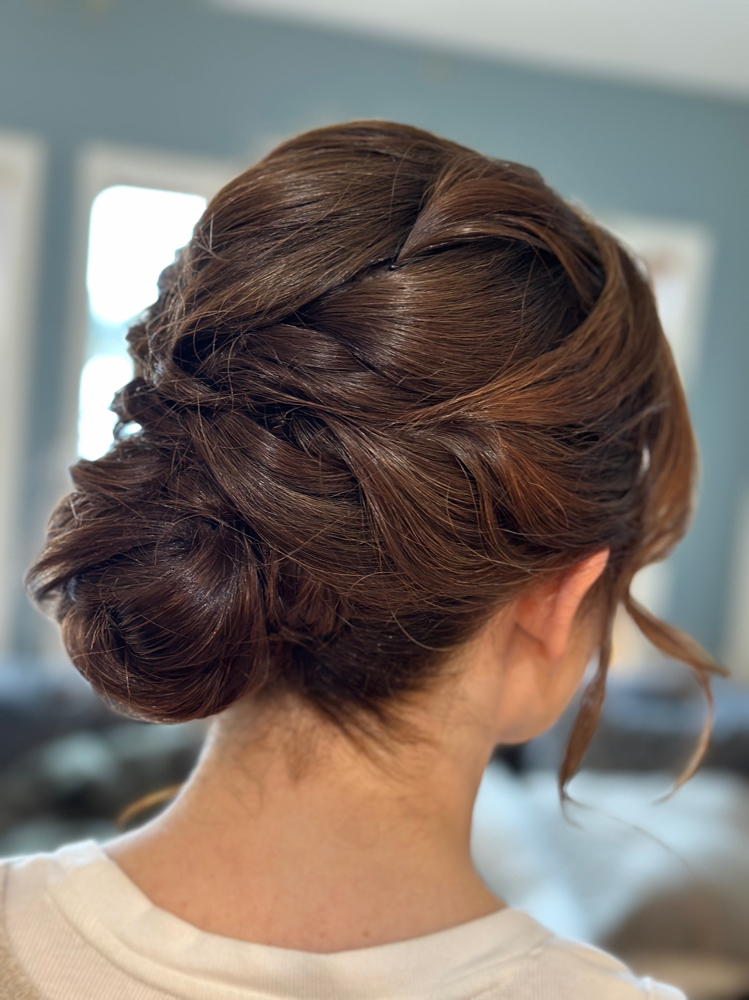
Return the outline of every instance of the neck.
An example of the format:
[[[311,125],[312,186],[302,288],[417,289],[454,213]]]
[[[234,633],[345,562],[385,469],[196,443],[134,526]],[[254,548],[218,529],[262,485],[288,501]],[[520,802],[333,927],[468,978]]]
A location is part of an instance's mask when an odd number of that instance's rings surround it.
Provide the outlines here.
[[[455,718],[431,716],[433,729],[452,734],[450,748],[435,737],[398,746],[392,756],[365,754],[337,731],[300,715],[290,737],[288,708],[273,719],[258,720],[249,706],[240,703],[215,723],[196,771],[176,801],[154,822],[107,845],[107,852],[156,905],[211,933],[299,950],[325,952],[355,949],[428,934],[487,915],[504,905],[481,884],[470,859],[470,824],[475,797],[492,742],[460,737],[464,730]],[[247,739],[248,728],[258,735]]]

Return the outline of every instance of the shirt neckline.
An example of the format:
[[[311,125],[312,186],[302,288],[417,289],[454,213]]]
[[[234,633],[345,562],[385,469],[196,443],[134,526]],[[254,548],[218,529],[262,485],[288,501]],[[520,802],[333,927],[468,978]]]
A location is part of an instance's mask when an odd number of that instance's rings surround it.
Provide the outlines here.
[[[78,933],[119,969],[166,992],[176,990],[191,1000],[245,1000],[250,995],[277,1000],[343,1000],[355,996],[360,1000],[375,1000],[380,997],[451,996],[458,981],[463,989],[474,974],[521,957],[548,938],[550,934],[525,912],[507,908],[463,924],[414,939],[342,952],[313,953],[242,941],[211,934],[154,905],[95,840],[66,846],[49,857],[46,889],[57,908]]]

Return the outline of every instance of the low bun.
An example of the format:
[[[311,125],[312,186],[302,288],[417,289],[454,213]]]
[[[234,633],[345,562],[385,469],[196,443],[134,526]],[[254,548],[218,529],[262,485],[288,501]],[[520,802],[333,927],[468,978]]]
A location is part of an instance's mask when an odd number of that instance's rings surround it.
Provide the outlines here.
[[[52,597],[67,647],[76,666],[101,694],[137,717],[161,721],[177,721],[213,714],[229,704],[247,688],[251,672],[242,666],[254,637],[245,633],[247,622],[262,621],[264,614],[262,589],[252,543],[246,535],[204,510],[190,512],[186,505],[169,513],[169,498],[149,496],[154,481],[131,488],[130,498],[101,495],[94,480],[106,470],[107,457],[95,463],[80,462],[73,474],[77,491],[63,501],[57,511],[47,551],[50,557],[71,531],[76,535],[77,572],[63,580],[48,573],[38,581]],[[126,479],[127,461],[114,474]]]
[[[249,691],[260,697],[292,693],[338,724],[387,715],[402,693],[428,685],[448,651],[466,641],[500,604],[606,546],[612,554],[602,586],[608,621],[599,670],[565,764],[567,778],[579,761],[602,699],[612,616],[640,566],[665,556],[687,528],[695,448],[684,399],[647,282],[612,236],[565,204],[531,169],[486,157],[416,129],[382,122],[360,122],[311,132],[291,140],[227,185],[210,203],[191,240],[161,277],[158,300],[127,334],[136,375],[115,397],[116,439],[104,458],[80,462],[71,470],[75,489],[54,514],[46,548],[28,575],[30,592],[58,618],[73,662],[103,696],[141,718],[175,721],[212,715]],[[706,685],[713,661],[668,626],[644,623],[651,633],[693,665]]]

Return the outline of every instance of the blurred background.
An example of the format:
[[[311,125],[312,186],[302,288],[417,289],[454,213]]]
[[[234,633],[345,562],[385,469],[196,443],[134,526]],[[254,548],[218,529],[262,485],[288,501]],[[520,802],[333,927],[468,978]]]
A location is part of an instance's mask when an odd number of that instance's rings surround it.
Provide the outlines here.
[[[156,278],[190,234],[209,197],[228,179],[293,132],[352,118],[388,118],[424,127],[489,154],[534,165],[554,187],[611,226],[650,269],[664,323],[686,386],[702,456],[698,505],[691,534],[667,562],[641,573],[636,590],[645,604],[691,633],[733,672],[717,685],[714,738],[706,763],[693,782],[664,804],[652,806],[687,759],[705,717],[705,706],[687,670],[656,655],[623,619],[617,623],[615,661],[602,725],[572,793],[590,807],[570,813],[580,826],[568,825],[559,808],[553,777],[572,715],[532,745],[499,750],[478,799],[474,837],[477,863],[494,890],[562,933],[598,941],[647,971],[683,985],[694,1000],[749,996],[749,318],[749,4],[742,0],[329,0],[3,0],[0,9],[0,694],[0,855],[50,849],[67,840],[110,836],[123,809],[141,796],[183,780],[204,736],[201,725],[153,727],[116,717],[95,699],[66,660],[55,629],[32,609],[20,585],[24,569],[41,545],[46,518],[68,485],[67,468],[78,456],[95,457],[107,449],[114,417],[107,411],[113,392],[130,377],[123,336],[129,320],[155,297]]]

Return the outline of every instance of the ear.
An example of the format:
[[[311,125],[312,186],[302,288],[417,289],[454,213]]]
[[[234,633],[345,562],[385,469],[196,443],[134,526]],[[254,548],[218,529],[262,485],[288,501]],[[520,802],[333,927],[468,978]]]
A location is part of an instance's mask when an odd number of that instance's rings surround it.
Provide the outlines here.
[[[585,595],[603,572],[609,557],[609,549],[604,549],[590,556],[552,580],[550,584],[519,599],[516,614],[516,622],[528,635],[539,643],[548,661],[553,664],[562,660],[569,645],[574,619]]]

